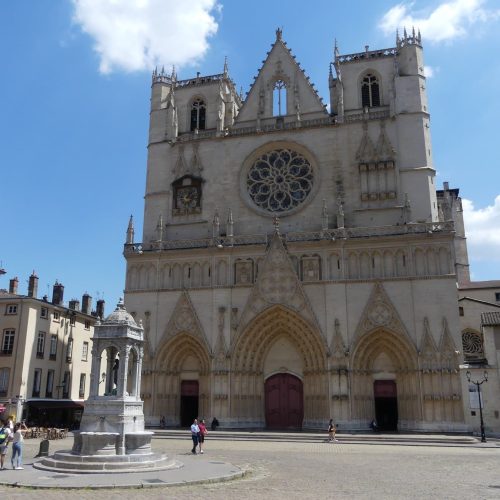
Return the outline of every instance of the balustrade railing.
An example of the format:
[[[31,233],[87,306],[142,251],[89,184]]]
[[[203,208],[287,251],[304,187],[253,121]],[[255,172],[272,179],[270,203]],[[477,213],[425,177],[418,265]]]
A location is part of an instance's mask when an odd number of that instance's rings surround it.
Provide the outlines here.
[[[454,231],[454,221],[419,223],[412,223],[400,225],[369,227],[357,227],[343,228],[304,232],[293,232],[283,233],[284,242],[302,242],[328,240],[333,241],[338,240],[377,237],[386,237],[403,235],[448,233]],[[266,234],[252,234],[248,235],[223,236],[212,238],[155,241],[148,243],[142,243],[124,244],[124,253],[138,253],[186,249],[208,248],[213,247],[221,249],[231,247],[247,245],[264,245],[268,243],[270,235]]]

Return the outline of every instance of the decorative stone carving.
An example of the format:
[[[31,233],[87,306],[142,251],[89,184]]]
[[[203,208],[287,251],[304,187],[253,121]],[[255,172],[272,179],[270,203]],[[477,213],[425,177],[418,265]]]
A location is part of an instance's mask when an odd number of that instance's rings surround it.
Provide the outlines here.
[[[313,256],[311,257],[302,257],[301,261],[302,271],[302,281],[306,282],[309,281],[316,281],[320,280],[320,258],[317,256]]]
[[[178,334],[183,332],[195,336],[206,347],[209,352],[211,351],[208,341],[187,291],[183,291],[180,296],[170,318],[160,343],[161,344]]]
[[[396,309],[390,300],[381,283],[377,282],[374,287],[366,305],[356,330],[356,336],[360,336],[364,334],[380,328],[385,328],[393,332],[401,334],[408,337],[406,329],[403,322],[402,322]]]
[[[240,260],[236,261],[235,266],[235,284],[240,285],[244,285],[253,283],[254,278],[253,277],[253,260],[248,259],[246,260]]]
[[[321,330],[307,297],[298,278],[290,258],[279,234],[275,232],[269,245],[264,261],[260,267],[257,279],[243,311],[237,330],[241,332],[251,319],[273,304],[281,304],[297,312],[319,331]]]

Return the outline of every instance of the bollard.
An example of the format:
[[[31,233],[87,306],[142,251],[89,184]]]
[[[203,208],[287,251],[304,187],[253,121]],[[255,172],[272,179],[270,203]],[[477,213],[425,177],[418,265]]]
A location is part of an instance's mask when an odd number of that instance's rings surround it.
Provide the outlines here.
[[[35,458],[49,455],[49,440],[47,439],[42,439],[40,443],[39,452],[36,456]]]

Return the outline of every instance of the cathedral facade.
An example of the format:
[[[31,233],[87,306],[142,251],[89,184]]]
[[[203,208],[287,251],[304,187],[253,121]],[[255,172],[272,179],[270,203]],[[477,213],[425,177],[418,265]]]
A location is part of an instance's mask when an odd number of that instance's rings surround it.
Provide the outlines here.
[[[168,425],[187,425],[194,417],[217,418],[223,427],[258,428],[319,428],[332,418],[344,429],[366,429],[374,418],[383,429],[461,431],[467,428],[464,415],[467,390],[459,366],[463,363],[457,300],[457,282],[468,281],[468,264],[458,190],[436,190],[420,34],[398,36],[396,47],[341,55],[336,47],[329,75],[330,108],[323,102],[277,29],[276,38],[245,99],[238,93],[225,64],[223,73],[178,81],[176,74],[153,73],[144,218],[142,242],[134,242],[134,227],[130,220],[124,252],[127,263],[125,299],[127,310],[143,323],[146,341],[142,385],[146,420],[156,424],[163,415]]]

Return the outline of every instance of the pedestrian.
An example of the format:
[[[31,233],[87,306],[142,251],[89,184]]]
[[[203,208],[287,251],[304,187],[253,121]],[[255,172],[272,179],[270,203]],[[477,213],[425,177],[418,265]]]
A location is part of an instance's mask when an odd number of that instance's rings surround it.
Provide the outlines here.
[[[214,431],[216,430],[219,425],[219,422],[216,417],[213,417],[213,419],[211,423],[211,430]]]
[[[24,433],[27,429],[24,421],[16,423],[14,427],[14,431],[12,439],[13,444],[12,447],[12,453],[11,460],[12,468],[16,470],[23,470],[22,463],[22,452],[24,437]],[[17,466],[14,465],[17,458]]]
[[[195,418],[192,425],[191,424],[191,429],[193,445],[192,451],[191,449],[192,454],[196,454],[196,448],[198,444],[198,438],[200,431],[198,423],[198,420]]]
[[[336,438],[336,427],[334,423],[333,424],[333,419],[330,419],[328,429],[328,433],[329,437],[328,441],[331,442],[338,441]]]
[[[165,416],[161,416],[160,421],[160,428],[164,429],[166,426],[166,421]]]
[[[201,419],[200,423],[199,424],[199,436],[198,434],[199,442],[199,449],[201,454],[203,454],[204,453],[203,448],[205,437],[208,433],[204,419]]]
[[[2,427],[0,430],[0,470],[4,470],[4,465],[5,457],[7,453],[9,439],[11,435],[7,419],[2,422]]]

